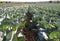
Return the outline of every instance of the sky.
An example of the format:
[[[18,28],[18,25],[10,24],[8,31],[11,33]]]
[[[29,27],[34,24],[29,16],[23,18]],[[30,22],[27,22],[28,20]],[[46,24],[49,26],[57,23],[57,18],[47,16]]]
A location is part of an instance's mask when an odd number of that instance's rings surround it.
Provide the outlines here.
[[[18,2],[36,2],[47,1],[51,1],[49,0],[0,0],[1,1],[7,1]]]

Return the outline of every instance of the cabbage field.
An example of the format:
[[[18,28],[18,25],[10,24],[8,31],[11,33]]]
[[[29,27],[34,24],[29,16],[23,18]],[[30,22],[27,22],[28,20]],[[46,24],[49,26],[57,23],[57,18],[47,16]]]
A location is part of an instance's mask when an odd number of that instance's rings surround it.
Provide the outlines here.
[[[2,40],[0,41],[24,41],[25,40],[25,36],[22,34],[24,36],[18,37],[18,35],[21,31],[21,28],[22,30],[25,26],[26,17],[26,13],[27,13],[29,7],[29,11],[32,15],[33,13],[32,21],[36,22],[37,24],[35,25],[39,28],[43,28],[47,30],[47,34],[48,38],[46,41],[60,41],[60,3],[44,3],[46,4],[42,3],[37,3],[39,4],[31,4],[27,5],[27,7],[23,5],[24,6],[0,6],[0,30],[2,33],[2,38],[1,36]]]

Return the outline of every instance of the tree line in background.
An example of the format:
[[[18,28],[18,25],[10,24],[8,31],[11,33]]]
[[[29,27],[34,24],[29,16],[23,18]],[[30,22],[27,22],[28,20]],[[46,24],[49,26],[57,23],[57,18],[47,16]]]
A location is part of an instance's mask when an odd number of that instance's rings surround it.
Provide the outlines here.
[[[60,1],[49,1],[47,2],[45,1],[45,2],[41,2],[41,3],[60,3]],[[15,2],[11,2],[10,0],[9,2],[5,1],[0,2],[1,5],[2,3],[15,3]],[[25,2],[25,3],[30,3],[30,2]],[[36,2],[31,2],[31,3],[36,3]],[[21,2],[21,3],[24,3],[24,2]],[[18,3],[20,3],[19,1]],[[16,2],[17,3],[17,2]],[[38,2],[37,3],[38,3]]]

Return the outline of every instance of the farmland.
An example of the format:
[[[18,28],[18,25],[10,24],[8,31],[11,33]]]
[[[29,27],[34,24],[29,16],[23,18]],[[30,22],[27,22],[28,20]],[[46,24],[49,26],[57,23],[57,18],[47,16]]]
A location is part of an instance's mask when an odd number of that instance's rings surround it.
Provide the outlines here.
[[[18,40],[18,41],[23,41],[23,38],[17,37],[18,34],[17,33],[19,32],[17,30],[18,30],[18,28],[20,28],[20,30],[24,28],[24,24],[23,23],[25,21],[26,18],[26,15],[25,15],[28,9],[28,7],[30,7],[29,11],[31,14],[33,14],[32,21],[37,22],[37,24],[36,25],[39,27],[44,28],[45,29],[48,30],[49,33],[48,33],[48,36],[49,37],[47,41],[60,41],[60,3],[9,3],[7,4],[7,3],[6,4],[0,4],[0,29],[4,34],[7,34],[5,35],[6,38],[5,40],[8,41],[13,37],[12,41],[17,41]],[[14,37],[12,36],[13,31],[15,31],[16,33],[14,33]],[[37,25],[38,23],[39,25]],[[4,40],[3,40],[4,41]]]

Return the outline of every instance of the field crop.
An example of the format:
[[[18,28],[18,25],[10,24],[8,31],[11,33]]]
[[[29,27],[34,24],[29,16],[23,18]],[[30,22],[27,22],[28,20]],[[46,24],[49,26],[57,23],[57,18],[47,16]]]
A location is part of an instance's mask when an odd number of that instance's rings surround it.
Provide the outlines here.
[[[19,40],[18,39],[18,37],[16,36],[15,35],[17,35],[16,32],[17,33],[19,33],[15,30],[17,30],[19,27],[21,31],[21,29],[23,29],[25,24],[22,23],[25,21],[26,17],[26,15],[25,15],[29,6],[29,9],[30,7],[29,11],[32,15],[33,13],[32,21],[37,22],[37,24],[40,24],[36,26],[46,29],[46,31],[47,29],[49,33],[48,34],[49,39],[46,41],[60,41],[60,3],[38,3],[40,4],[36,3],[38,4],[31,4],[23,5],[22,3],[22,6],[10,6],[6,7],[8,6],[3,7],[5,6],[2,7],[1,5],[0,10],[0,21],[1,19],[0,24],[0,30],[4,32],[6,32],[6,39],[2,41],[8,40],[9,41],[10,38],[11,40],[13,30],[14,31],[16,31],[14,37],[13,36],[13,41],[16,37],[16,40],[15,41],[18,41],[17,40],[19,41],[22,41],[24,39],[20,38],[19,38],[21,40]],[[27,7],[26,8],[26,6],[27,6]]]

